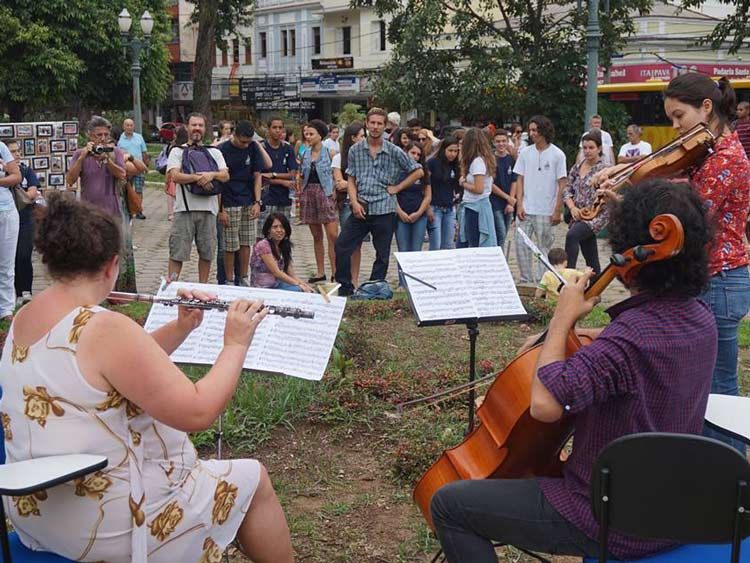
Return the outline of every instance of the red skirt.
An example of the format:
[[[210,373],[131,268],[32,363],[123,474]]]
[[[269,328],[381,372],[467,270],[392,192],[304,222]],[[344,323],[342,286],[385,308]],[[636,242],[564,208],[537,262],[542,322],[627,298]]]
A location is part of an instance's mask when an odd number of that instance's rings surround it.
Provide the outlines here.
[[[336,222],[338,218],[338,214],[335,201],[335,195],[326,196],[321,184],[307,184],[302,193],[300,199],[300,220],[301,224],[325,224]]]

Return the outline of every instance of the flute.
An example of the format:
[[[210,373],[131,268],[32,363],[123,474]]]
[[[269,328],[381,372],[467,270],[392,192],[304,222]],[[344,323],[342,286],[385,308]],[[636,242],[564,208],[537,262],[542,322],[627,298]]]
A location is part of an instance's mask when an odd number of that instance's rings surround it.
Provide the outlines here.
[[[154,304],[160,304],[168,306],[185,306],[191,308],[202,309],[206,310],[211,309],[226,311],[232,302],[220,300],[203,301],[196,299],[189,299],[181,297],[168,298],[145,294],[141,294],[121,292],[109,292],[108,299],[127,302],[146,302]],[[264,304],[261,310],[268,310],[268,314],[281,316],[285,318],[290,317],[297,319],[314,319],[315,312],[299,308]]]

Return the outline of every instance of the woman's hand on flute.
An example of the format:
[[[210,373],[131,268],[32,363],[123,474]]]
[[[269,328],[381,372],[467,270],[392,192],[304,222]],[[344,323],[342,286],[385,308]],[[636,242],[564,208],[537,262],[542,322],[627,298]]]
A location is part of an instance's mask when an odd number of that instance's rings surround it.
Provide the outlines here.
[[[232,302],[229,307],[224,332],[224,347],[237,346],[242,346],[245,350],[249,347],[257,327],[269,312],[267,308],[261,310],[263,303],[262,301],[251,301],[240,299]]]
[[[179,328],[189,334],[200,325],[203,319],[204,311],[201,309],[192,308],[187,306],[179,306],[177,324]],[[196,299],[202,301],[209,301],[217,299],[216,295],[212,295],[198,290],[194,291],[186,288],[181,288],[177,290],[177,297],[187,299]]]

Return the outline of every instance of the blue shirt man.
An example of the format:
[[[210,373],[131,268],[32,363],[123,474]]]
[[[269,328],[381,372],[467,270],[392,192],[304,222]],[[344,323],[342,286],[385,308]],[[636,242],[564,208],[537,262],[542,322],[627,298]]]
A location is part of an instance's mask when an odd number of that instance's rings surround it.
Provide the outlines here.
[[[146,143],[142,135],[135,131],[135,125],[133,120],[128,118],[123,121],[123,132],[117,142],[117,146],[129,154],[134,159],[148,164],[148,159]],[[142,197],[145,180],[145,172],[132,177],[131,182],[142,203]],[[146,219],[144,213],[138,213],[135,217],[139,219]]]
[[[351,255],[367,234],[371,233],[377,256],[372,269],[370,280],[385,280],[387,272],[394,227],[395,205],[395,196],[424,176],[421,165],[410,159],[406,153],[383,138],[387,114],[383,109],[373,107],[367,113],[367,124],[368,138],[351,147],[348,156],[348,193],[351,203],[352,215],[343,226],[336,243],[336,281],[341,284],[338,295],[345,296],[352,295]]]

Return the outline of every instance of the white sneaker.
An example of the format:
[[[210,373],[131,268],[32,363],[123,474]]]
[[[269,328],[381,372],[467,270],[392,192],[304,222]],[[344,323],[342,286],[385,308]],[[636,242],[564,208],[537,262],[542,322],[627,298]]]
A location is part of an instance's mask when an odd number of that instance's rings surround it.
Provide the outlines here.
[[[241,278],[239,283],[239,287],[250,287],[250,285],[249,281],[247,277],[243,277],[245,278]]]
[[[23,298],[22,296],[18,296],[16,299],[15,304],[16,308],[21,307],[24,303]]]
[[[21,298],[23,303],[27,303],[31,301],[33,296],[31,292],[25,291],[22,294]]]

